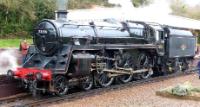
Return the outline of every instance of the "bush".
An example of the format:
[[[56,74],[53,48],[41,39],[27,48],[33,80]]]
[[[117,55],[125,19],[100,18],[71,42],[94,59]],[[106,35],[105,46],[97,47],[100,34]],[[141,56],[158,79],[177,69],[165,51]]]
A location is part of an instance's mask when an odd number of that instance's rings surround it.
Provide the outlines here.
[[[0,0],[0,38],[15,38],[16,36],[15,34],[18,32],[27,32],[24,34],[30,34],[33,28],[34,24],[43,19],[53,18],[54,16],[54,12],[56,9],[56,0]],[[69,0],[69,9],[82,8],[90,8],[94,5],[108,6],[112,6],[113,5],[109,4],[107,0]],[[137,6],[147,4],[149,0],[136,0],[135,2],[134,0],[134,5]],[[19,38],[18,36],[22,36],[17,34],[17,38]]]

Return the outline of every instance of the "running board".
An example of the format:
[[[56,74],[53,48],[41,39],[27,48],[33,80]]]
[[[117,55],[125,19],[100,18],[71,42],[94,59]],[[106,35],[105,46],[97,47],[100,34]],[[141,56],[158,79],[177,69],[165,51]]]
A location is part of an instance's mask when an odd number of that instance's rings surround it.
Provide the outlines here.
[[[106,72],[118,74],[129,74],[127,75],[135,74],[142,73],[152,70],[150,69],[144,69],[136,70],[128,69],[130,70],[126,69],[117,69],[119,70],[115,69],[105,69],[102,71]]]
[[[194,67],[196,68],[187,69],[186,72],[198,72],[200,69],[200,68]]]

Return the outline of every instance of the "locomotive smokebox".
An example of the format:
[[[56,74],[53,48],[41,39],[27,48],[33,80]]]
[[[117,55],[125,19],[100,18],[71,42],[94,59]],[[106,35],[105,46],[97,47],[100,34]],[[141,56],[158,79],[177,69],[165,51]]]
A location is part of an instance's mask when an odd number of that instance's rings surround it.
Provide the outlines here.
[[[68,15],[67,8],[68,0],[57,0],[57,11],[55,11],[55,19],[58,20],[67,20],[67,13]]]

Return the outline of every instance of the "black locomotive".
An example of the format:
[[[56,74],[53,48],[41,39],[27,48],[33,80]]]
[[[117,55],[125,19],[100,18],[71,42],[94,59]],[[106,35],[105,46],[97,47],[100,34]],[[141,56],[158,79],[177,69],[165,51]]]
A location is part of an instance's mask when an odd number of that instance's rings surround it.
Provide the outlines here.
[[[33,35],[34,45],[30,46],[26,58],[26,60],[22,67],[15,70],[9,70],[8,74],[21,80],[24,87],[28,89],[34,94],[41,91],[46,92],[46,91],[55,93],[59,95],[63,95],[67,93],[68,89],[72,86],[80,86],[85,90],[89,90],[95,85],[99,85],[103,87],[109,87],[115,80],[122,83],[126,83],[132,80],[133,78],[138,79],[146,79],[154,75],[167,74],[187,70],[189,67],[189,63],[195,54],[196,43],[196,39],[189,30],[151,23],[131,21],[121,21],[105,20],[101,22],[87,22],[83,23],[70,21],[66,21],[61,19],[56,20],[43,20],[34,28]]]

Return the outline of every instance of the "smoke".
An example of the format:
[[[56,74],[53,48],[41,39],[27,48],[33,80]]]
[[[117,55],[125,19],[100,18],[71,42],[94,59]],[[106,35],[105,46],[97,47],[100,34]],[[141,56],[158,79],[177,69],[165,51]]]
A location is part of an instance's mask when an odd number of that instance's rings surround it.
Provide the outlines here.
[[[114,19],[122,21],[127,20],[139,21],[150,22],[158,23],[160,24],[172,26],[186,28],[198,29],[200,28],[199,25],[200,25],[198,21],[190,20],[189,20],[186,18],[181,17],[170,14],[172,13],[171,6],[171,1],[173,0],[152,0],[152,3],[146,6],[138,7],[134,7],[131,1],[132,0],[109,0],[110,3],[117,5],[116,7],[111,8],[101,7],[97,7],[90,9],[75,10],[71,10],[69,11],[68,20],[81,21],[102,21],[102,19]]]
[[[151,21],[155,19],[155,17],[157,21],[158,18],[162,18],[164,16],[169,15],[172,11],[170,7],[170,0],[153,0],[151,4],[147,6],[144,6],[137,8],[134,7],[131,0],[108,0],[108,2],[114,4],[119,5],[121,6],[121,10],[124,17],[123,18],[123,19],[127,19],[127,18],[129,19],[149,21],[151,20]]]
[[[139,20],[143,21],[152,22],[162,23],[166,21],[166,20],[170,21],[171,20],[167,19],[171,13],[172,11],[170,5],[170,1],[168,0],[154,0],[153,3],[145,7],[137,8],[135,11],[134,21],[135,20]]]
[[[154,22],[152,21],[159,22],[157,21],[161,19],[163,20],[165,16],[169,15],[172,11],[170,7],[170,0],[153,0],[152,3],[147,6],[137,7],[139,8],[134,7],[132,3],[132,0],[108,0],[109,3],[117,5],[115,6],[117,7],[109,8],[102,7],[98,8],[95,8],[83,10],[72,10],[69,12],[68,19],[71,20],[93,20],[98,19],[113,18],[121,20],[132,20],[143,21]],[[80,17],[81,15],[81,19]]]
[[[0,75],[8,74],[7,73],[7,71],[10,69],[14,70],[18,67],[17,60],[17,55],[16,50],[10,49],[6,50],[5,50],[1,52],[0,53]]]
[[[57,6],[58,10],[66,10],[67,8],[67,6],[68,0],[57,0]]]
[[[153,3],[148,6],[140,8],[139,9],[144,11],[146,13],[154,13],[154,16],[156,12],[158,14],[155,16],[165,15],[169,15],[172,11],[170,5],[170,1],[172,0],[154,0]]]

